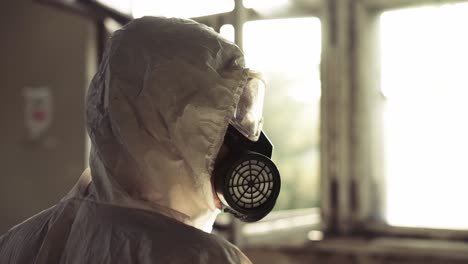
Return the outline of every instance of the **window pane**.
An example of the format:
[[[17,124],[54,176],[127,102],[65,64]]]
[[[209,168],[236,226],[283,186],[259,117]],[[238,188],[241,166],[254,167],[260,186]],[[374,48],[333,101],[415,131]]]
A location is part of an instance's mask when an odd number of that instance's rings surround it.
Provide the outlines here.
[[[234,8],[234,0],[200,0],[196,1],[190,0],[169,0],[171,1],[163,0],[158,1],[152,0],[133,0],[133,16],[136,18],[148,15],[153,16],[159,16],[157,15],[172,17],[197,17],[232,11]]]
[[[465,30],[468,23],[468,4],[456,4],[385,12],[381,17],[381,59],[382,79],[381,88],[385,99],[384,128],[384,140],[386,205],[385,216],[390,225],[458,229],[468,229],[468,212],[466,208],[468,180],[468,124],[467,120],[468,108],[468,35]]]
[[[132,0],[97,0],[95,1],[99,3],[102,5],[106,6],[119,12],[127,15],[131,15],[132,5]]]
[[[290,3],[290,0],[243,0],[242,2],[244,7],[248,8],[261,9],[273,9],[286,6]]]
[[[186,18],[203,16],[232,11],[234,8],[234,0],[200,0],[196,1],[184,0],[125,0],[95,0],[99,3],[103,5],[127,15],[137,18],[144,16],[156,16],[179,17],[184,17]]]
[[[318,206],[319,192],[319,110],[321,89],[319,70],[321,47],[321,30],[320,21],[316,18],[300,18],[294,19],[267,20],[247,22],[243,28],[244,48],[247,66],[252,69],[260,71],[265,74],[267,85],[264,109],[264,129],[272,141],[275,147],[273,159],[278,166],[282,176],[282,189],[277,203],[276,210],[302,208]]]
[[[220,34],[225,38],[233,42],[235,41],[235,29],[233,25],[229,24],[224,24],[224,25],[220,27]]]

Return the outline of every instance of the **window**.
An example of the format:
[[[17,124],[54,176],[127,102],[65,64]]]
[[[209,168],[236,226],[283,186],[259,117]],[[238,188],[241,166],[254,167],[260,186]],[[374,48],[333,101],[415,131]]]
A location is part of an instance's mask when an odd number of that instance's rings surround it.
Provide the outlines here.
[[[196,1],[184,0],[172,0],[168,1],[162,0],[158,1],[148,0],[96,0],[98,3],[111,8],[121,13],[137,18],[144,16],[165,16],[172,17],[170,16],[181,17],[197,17],[232,11],[234,7],[234,0],[200,0]]]
[[[100,4],[110,8],[123,14],[130,15],[131,15],[132,11],[132,0],[95,0]]]
[[[320,221],[318,209],[320,198],[320,142],[320,102],[321,92],[320,69],[321,47],[321,24],[319,19],[315,17],[294,18],[249,21],[244,24],[242,33],[243,45],[247,67],[262,72],[267,82],[264,106],[264,130],[272,141],[275,147],[272,158],[280,171],[282,184],[280,194],[273,212],[261,222],[243,225],[241,232],[243,242],[246,246],[265,245],[277,245],[281,243],[280,237],[289,244],[293,241],[316,240],[322,240],[322,232],[314,229]]]
[[[235,42],[235,30],[233,25],[231,24],[224,24],[226,25],[221,26],[220,30],[220,34],[225,38],[230,41]]]
[[[468,4],[464,3],[383,12],[380,19],[381,57],[381,90],[383,97],[384,122],[383,149],[384,156],[385,198],[384,216],[388,223],[395,226],[402,226],[456,229],[468,229],[468,211],[465,204],[468,199],[468,164],[466,160],[468,149],[468,124],[467,120],[468,106],[468,35],[465,30],[468,23]]]
[[[302,18],[263,20],[246,22],[243,27],[243,47],[245,54],[247,67],[260,71],[265,75],[267,86],[264,108],[264,130],[275,145],[273,160],[278,165],[282,178],[282,186],[275,210],[279,210],[318,207],[319,199],[320,152],[319,147],[319,128],[320,98],[321,90],[319,69],[321,49],[321,28],[320,21],[313,17]]]

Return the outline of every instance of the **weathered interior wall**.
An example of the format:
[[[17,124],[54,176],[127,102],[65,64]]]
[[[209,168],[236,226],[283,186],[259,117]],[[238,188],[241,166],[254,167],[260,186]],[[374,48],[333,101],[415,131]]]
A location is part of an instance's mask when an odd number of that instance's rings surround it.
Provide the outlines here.
[[[75,15],[35,3],[31,0],[0,1],[0,169],[0,234],[34,214],[54,204],[69,190],[80,175],[85,165],[84,96],[96,59],[94,51],[95,39],[94,25],[89,19]],[[51,89],[53,104],[53,122],[44,140],[33,144],[27,141],[27,131],[25,127],[25,106],[22,88],[31,86],[46,86]]]

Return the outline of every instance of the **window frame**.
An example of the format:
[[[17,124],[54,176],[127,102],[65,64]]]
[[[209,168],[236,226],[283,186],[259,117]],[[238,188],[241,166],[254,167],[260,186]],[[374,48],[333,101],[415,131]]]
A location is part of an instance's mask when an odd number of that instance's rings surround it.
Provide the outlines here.
[[[467,0],[403,0],[393,1],[371,0],[363,0],[355,3],[352,9],[354,21],[352,30],[355,34],[353,38],[354,43],[352,53],[356,55],[351,64],[356,71],[353,75],[354,104],[356,108],[351,111],[358,123],[353,128],[354,145],[352,149],[353,153],[351,163],[358,164],[351,171],[351,178],[355,179],[356,186],[360,191],[353,191],[359,196],[354,198],[359,205],[353,213],[352,222],[354,232],[367,236],[378,236],[406,238],[437,239],[464,241],[468,240],[468,230],[463,230],[393,226],[386,224],[382,216],[378,213],[384,205],[384,201],[378,194],[384,192],[383,187],[380,183],[383,181],[383,153],[377,147],[383,141],[382,134],[379,130],[381,126],[379,117],[383,113],[378,101],[380,94],[379,28],[379,19],[381,14],[388,11],[431,5],[436,5],[468,2]]]

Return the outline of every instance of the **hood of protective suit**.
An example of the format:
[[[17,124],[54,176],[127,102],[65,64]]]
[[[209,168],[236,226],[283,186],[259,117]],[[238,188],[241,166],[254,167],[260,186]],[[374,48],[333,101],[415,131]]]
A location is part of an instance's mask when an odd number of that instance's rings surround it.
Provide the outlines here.
[[[214,164],[230,120],[233,116],[243,88],[247,80],[248,70],[244,68],[243,54],[236,45],[222,38],[210,28],[190,20],[145,17],[134,21],[114,33],[110,40],[101,65],[89,88],[87,103],[87,126],[92,144],[90,159],[90,171],[85,172],[76,188],[88,186],[87,196],[99,202],[122,206],[156,211],[203,230],[210,231],[218,211],[214,203],[211,179]]]
[[[70,193],[57,204],[16,226],[0,237],[0,263],[34,263],[38,264],[61,263],[77,264],[92,263],[252,263],[239,249],[220,237],[199,230],[210,231],[217,212],[211,182],[211,174],[229,122],[233,115],[248,74],[243,67],[242,54],[235,45],[223,39],[209,28],[190,20],[158,18],[142,18],[134,21],[115,33],[110,40],[98,72],[95,76],[88,92],[87,105],[88,132],[92,141],[90,168],[86,170]]]

